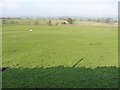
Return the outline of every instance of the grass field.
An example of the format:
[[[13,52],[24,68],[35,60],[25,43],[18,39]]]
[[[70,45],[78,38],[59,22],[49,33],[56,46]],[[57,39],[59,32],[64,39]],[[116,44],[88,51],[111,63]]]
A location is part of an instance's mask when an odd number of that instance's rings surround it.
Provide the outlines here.
[[[118,83],[118,34],[117,25],[111,24],[100,23],[92,22],[88,22],[80,21],[82,22],[77,22],[77,24],[69,25],[62,25],[54,26],[56,25],[51,26],[45,25],[33,25],[27,26],[29,25],[9,24],[3,25],[3,46],[2,53],[3,59],[2,63],[4,67],[8,67],[10,68],[3,72],[3,86],[4,88],[9,87],[15,88],[16,87],[32,87],[36,88],[41,87],[47,88],[48,87],[70,87],[77,88],[75,87],[83,88],[88,87],[86,88],[105,87],[117,87]],[[74,67],[73,66],[82,58],[84,59]],[[34,32],[29,32],[30,27],[33,31]]]

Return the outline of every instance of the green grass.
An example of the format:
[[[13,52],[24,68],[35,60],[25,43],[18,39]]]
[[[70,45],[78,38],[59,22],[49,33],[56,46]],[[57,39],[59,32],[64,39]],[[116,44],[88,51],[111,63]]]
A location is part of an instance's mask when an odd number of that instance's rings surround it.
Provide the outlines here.
[[[118,69],[115,67],[99,67],[94,69],[82,67],[72,68],[73,67],[69,67],[57,66],[59,67],[43,68],[11,68],[11,69],[4,72],[3,75],[3,87],[10,88],[8,87],[17,88],[41,88],[62,88],[60,87],[67,88],[111,88],[109,87],[113,88],[118,87]]]
[[[55,87],[109,87],[117,87],[117,81],[118,53],[118,44],[117,27],[114,25],[99,23],[80,22],[79,24],[69,25],[48,26],[46,25],[32,25],[28,27],[27,25],[3,25],[3,50],[2,48],[3,54],[3,66],[9,67],[9,69],[4,72],[3,73],[3,87],[50,87],[48,86]],[[72,68],[73,65],[81,59],[81,58],[85,58],[76,66],[78,68]],[[97,70],[96,67],[100,66],[102,71]],[[61,68],[60,69],[56,67],[61,65],[65,66]],[[30,27],[33,31],[34,32],[29,32]],[[85,83],[83,85],[82,81],[84,79]],[[114,68],[110,69],[111,66],[115,66]],[[106,70],[105,68],[103,69],[102,67],[106,67]],[[85,69],[83,68],[81,67],[86,67]],[[24,85],[22,84],[24,81]],[[53,69],[50,68],[53,67]],[[100,79],[103,78],[103,80]],[[40,68],[43,67],[45,68]],[[67,71],[68,73],[65,72]],[[39,76],[40,73],[40,78]],[[55,80],[54,78],[55,75]]]

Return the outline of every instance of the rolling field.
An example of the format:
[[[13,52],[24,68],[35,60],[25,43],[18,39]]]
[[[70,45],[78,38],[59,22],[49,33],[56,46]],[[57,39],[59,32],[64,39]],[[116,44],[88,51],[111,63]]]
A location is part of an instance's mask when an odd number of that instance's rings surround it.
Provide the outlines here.
[[[51,26],[47,25],[33,25],[27,26],[29,25],[9,24],[3,25],[3,38],[2,59],[3,57],[2,63],[4,67],[9,67],[7,70],[3,72],[3,86],[4,88],[9,87],[15,88],[16,87],[20,88],[21,87],[32,87],[37,88],[41,87],[45,88],[50,87],[70,87],[77,88],[75,87],[83,88],[88,87],[86,88],[107,87],[117,87],[118,81],[118,33],[117,26],[112,24],[99,23],[91,22],[79,22],[78,24],[68,25],[62,25],[54,26],[56,25]],[[77,63],[80,59],[84,59],[81,62]],[[30,29],[34,30],[30,33],[29,31]]]

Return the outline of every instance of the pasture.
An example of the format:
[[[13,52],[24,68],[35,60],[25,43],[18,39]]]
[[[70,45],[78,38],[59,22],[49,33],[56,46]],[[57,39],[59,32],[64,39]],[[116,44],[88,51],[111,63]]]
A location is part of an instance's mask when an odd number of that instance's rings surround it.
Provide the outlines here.
[[[26,21],[22,19],[20,23],[12,24],[3,24],[2,38],[2,46],[3,44],[2,53],[2,67],[10,67],[3,72],[3,88],[19,88],[21,87],[26,88],[30,87],[37,88],[43,87],[41,88],[54,87],[52,88],[63,87],[65,88],[68,87],[77,88],[75,87],[83,88],[110,87],[118,87],[118,34],[117,25],[113,24],[102,23],[92,22],[81,21],[77,21],[73,24],[62,25],[62,24],[50,26],[44,23],[47,21],[39,21],[44,22],[43,24],[35,25],[31,23],[30,24],[26,24],[30,20]],[[84,59],[81,62],[77,63],[80,59]],[[28,31],[31,29],[33,30],[32,32]],[[59,20],[56,21],[60,22]],[[33,22],[35,21],[30,21]]]

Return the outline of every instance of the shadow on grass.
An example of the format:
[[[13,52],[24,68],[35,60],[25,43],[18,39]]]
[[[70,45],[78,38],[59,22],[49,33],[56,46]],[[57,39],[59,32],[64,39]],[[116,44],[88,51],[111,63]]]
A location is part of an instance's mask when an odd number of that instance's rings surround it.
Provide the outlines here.
[[[11,68],[3,72],[3,88],[62,88],[60,87],[67,88],[105,88],[117,88],[118,86],[118,68],[116,67],[98,67],[93,69],[89,68],[81,67],[72,67],[56,66],[58,67],[42,68]]]

